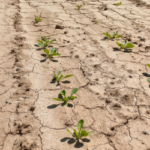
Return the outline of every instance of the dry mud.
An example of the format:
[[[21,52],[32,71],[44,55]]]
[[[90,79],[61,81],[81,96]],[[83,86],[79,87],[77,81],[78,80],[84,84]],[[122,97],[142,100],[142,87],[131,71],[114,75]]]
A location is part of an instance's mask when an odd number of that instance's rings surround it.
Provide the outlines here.
[[[146,65],[150,60],[150,0],[123,0],[119,7],[112,5],[119,1],[95,0],[9,0],[0,0],[0,64],[0,150],[73,150],[77,149],[86,150],[150,150],[150,88],[146,78],[150,75],[150,70]],[[41,34],[45,36],[50,36],[57,41],[52,44],[62,56],[54,58],[57,61],[44,60],[43,51],[36,47],[37,39],[40,39]],[[71,130],[75,128],[80,118],[85,120],[84,128],[88,131],[95,131],[86,138],[88,139],[78,142],[73,142],[71,135],[66,131],[66,127]],[[69,93],[75,86],[79,89],[76,95],[77,98],[70,102],[70,106],[62,107],[59,102],[53,100],[52,98],[57,97],[60,91],[64,89]],[[74,76],[68,79],[70,83],[61,83],[60,86],[50,83],[57,68],[64,74],[73,74]],[[126,39],[136,46],[129,52],[116,49],[116,41],[122,42]],[[120,39],[110,40],[105,39],[103,33],[108,32],[112,34],[115,30],[124,36]],[[35,25],[33,25],[34,15],[41,15],[43,21]],[[76,4],[83,4],[79,12],[76,8]],[[94,21],[99,21],[95,25]]]

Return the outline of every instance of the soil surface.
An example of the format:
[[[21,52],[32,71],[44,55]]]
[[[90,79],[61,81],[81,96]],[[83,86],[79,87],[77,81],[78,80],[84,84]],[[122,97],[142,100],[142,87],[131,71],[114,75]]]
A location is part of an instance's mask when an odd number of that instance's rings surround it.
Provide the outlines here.
[[[150,88],[147,79],[150,75],[150,69],[146,64],[150,63],[150,0],[123,0],[120,6],[112,5],[120,1],[112,0],[31,0],[0,0],[0,45],[1,43],[0,52],[0,150],[74,150],[78,149],[83,150],[150,150]],[[47,49],[54,47],[61,56],[46,60],[43,49],[37,47],[37,39],[41,39],[41,35],[46,36],[51,36],[51,39],[57,39]],[[79,141],[75,141],[66,129],[70,130],[77,129],[76,125],[80,119],[84,119],[84,130],[89,131],[95,131],[87,137]],[[66,90],[68,96],[73,88],[78,88],[77,98],[69,102],[68,106],[62,106],[61,102],[53,100],[52,98],[57,98],[61,90]],[[57,69],[61,71],[63,75],[73,74],[68,80],[59,84],[52,82]],[[117,46],[116,42],[122,43],[125,40],[135,45],[132,50],[122,50]],[[111,40],[105,38],[104,32],[108,32],[112,35],[116,30],[122,38]],[[34,15],[41,16],[42,22],[34,24]],[[79,11],[76,7],[76,4],[83,5]]]

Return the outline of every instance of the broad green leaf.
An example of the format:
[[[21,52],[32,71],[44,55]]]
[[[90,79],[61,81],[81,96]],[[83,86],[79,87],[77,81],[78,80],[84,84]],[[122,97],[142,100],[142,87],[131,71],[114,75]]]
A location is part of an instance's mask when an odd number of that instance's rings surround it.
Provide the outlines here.
[[[111,34],[110,36],[107,32],[102,34],[106,35],[108,38],[111,38]]]
[[[54,39],[49,42],[51,43],[55,41],[57,40],[55,39]]]
[[[84,131],[86,130],[81,130],[81,136],[85,136],[84,137],[88,136],[88,132]]]
[[[147,65],[150,69],[150,64],[148,64]]]
[[[51,54],[54,56],[60,56],[62,54],[56,53]]]
[[[66,130],[73,136],[73,132],[72,134],[67,128]]]
[[[125,46],[127,42],[126,39],[123,43],[124,47]]]
[[[64,90],[63,89],[60,93],[60,94],[65,96],[66,95],[66,91]]]
[[[121,38],[123,36],[121,35],[117,35],[116,38]]]
[[[76,98],[78,97],[72,96],[67,97],[71,100],[75,99]]]
[[[67,75],[62,79],[68,78],[74,75]]]
[[[61,72],[62,71],[57,70],[57,75],[59,76]]]
[[[44,44],[42,43],[38,43],[39,48],[40,47],[44,47]]]
[[[123,48],[123,45],[117,42],[116,43],[119,47]]]
[[[77,138],[80,139],[80,136],[74,128],[73,130]]]
[[[51,54],[56,53],[56,49],[54,48],[51,49]]]
[[[65,77],[61,74],[60,78],[58,79],[59,81],[63,79],[61,78]]]
[[[64,97],[64,101],[68,101],[69,99],[66,97]]]
[[[80,120],[77,125],[77,127],[79,131],[80,134],[82,127],[83,129],[84,120]]]
[[[57,81],[58,80],[58,76],[54,73],[55,80]]]
[[[37,40],[38,42],[43,43],[43,41],[39,40]]]
[[[94,132],[95,131],[92,131],[90,132],[87,133],[90,134]]]
[[[150,77],[146,80],[149,82],[150,82]]]
[[[51,98],[58,101],[64,101],[62,99],[56,98]]]
[[[48,42],[51,40],[46,38],[45,37],[45,41],[49,41]]]
[[[133,48],[135,46],[131,43],[126,43],[128,44],[124,47],[129,48]]]
[[[72,88],[71,95],[71,96],[77,92],[78,90],[78,88],[74,88],[73,90]]]
[[[117,30],[115,33],[114,31],[113,38],[115,38],[117,34]]]
[[[44,48],[44,52],[48,55],[46,56],[49,56],[49,50],[45,49]]]

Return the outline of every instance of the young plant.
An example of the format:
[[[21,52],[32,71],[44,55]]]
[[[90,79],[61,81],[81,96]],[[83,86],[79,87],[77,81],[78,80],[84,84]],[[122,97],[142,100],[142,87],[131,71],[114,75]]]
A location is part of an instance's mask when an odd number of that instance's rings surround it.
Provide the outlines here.
[[[78,132],[74,129],[73,128],[74,133],[71,133],[67,128],[66,130],[74,137],[78,140],[82,138],[82,137],[86,137],[87,136],[91,133],[93,132],[88,132],[84,130],[82,130],[84,122],[84,120],[80,120],[77,125],[78,131]]]
[[[108,32],[104,33],[103,33],[107,38],[112,39],[117,38],[121,38],[122,36],[123,35],[118,35],[118,31],[114,32],[115,33],[111,36]]]
[[[117,42],[116,43],[121,49],[125,49],[132,48],[135,46],[131,43],[127,43],[127,41],[124,41],[123,44],[121,44]]]
[[[93,22],[96,24],[98,24],[98,21]]]
[[[41,17],[39,17],[35,15],[34,14],[35,18],[35,23],[41,22],[42,21]]]
[[[50,41],[50,36],[42,36],[41,34],[41,39],[44,41]]]
[[[44,41],[38,40],[36,41],[40,42],[38,44],[39,47],[44,48],[45,48],[55,41],[57,40],[55,39],[54,39],[50,41],[51,40],[46,38]]]
[[[148,77],[147,81],[150,82],[150,77]],[[147,65],[150,69],[150,64],[148,64]]]
[[[81,5],[76,5],[77,9],[80,10],[80,8],[83,6]]]
[[[118,6],[122,4],[122,2],[118,3],[116,3],[112,4]]]
[[[50,59],[54,57],[52,56],[60,56],[62,54],[56,53],[56,49],[54,48],[53,48],[49,51],[48,49],[44,49],[44,51],[46,54],[47,58],[51,58]]]
[[[61,71],[57,70],[57,74],[54,74],[54,77],[57,83],[60,84],[58,83],[62,80],[70,77],[74,75],[69,75],[63,76],[61,73]]]
[[[72,100],[78,97],[73,96],[78,90],[78,88],[74,88],[73,90],[72,88],[71,95],[67,97],[66,96],[66,91],[64,90],[61,91],[59,95],[59,98],[52,98],[55,100],[63,102],[63,106],[64,106],[68,104],[68,101]]]

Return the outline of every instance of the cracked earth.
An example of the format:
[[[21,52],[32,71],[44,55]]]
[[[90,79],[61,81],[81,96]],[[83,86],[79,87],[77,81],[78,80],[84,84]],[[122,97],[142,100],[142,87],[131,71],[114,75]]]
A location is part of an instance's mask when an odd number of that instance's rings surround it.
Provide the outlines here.
[[[115,0],[109,1],[105,0],[12,0],[0,0],[0,42],[1,46],[0,57],[0,150],[73,150],[77,149],[86,150],[150,150],[150,93],[149,84],[147,81],[150,71],[146,64],[150,63],[150,0],[123,0],[122,5],[118,6],[112,4],[119,2]],[[62,55],[54,58],[57,61],[44,60],[43,54],[43,50],[36,47],[37,39],[40,39],[41,35],[48,36],[57,41],[50,45]],[[76,126],[80,119],[84,119],[84,129],[88,131],[95,131],[88,136],[88,140],[77,143],[72,142],[71,135],[65,130],[67,128],[72,131]],[[58,96],[59,92],[64,89],[69,93],[74,88],[78,88],[77,98],[70,102],[72,107],[62,107],[59,102],[52,99]],[[52,84],[53,75],[58,68],[64,75],[73,74],[74,76],[68,79],[70,83],[61,83],[57,87],[55,82]],[[125,40],[127,40],[135,45],[131,52],[126,52],[122,50],[116,50],[116,41],[121,43]],[[103,33],[108,32],[112,34],[116,30],[123,38],[111,40],[105,39]],[[34,15],[41,16],[42,22],[34,24]],[[84,5],[77,11],[76,4]],[[94,21],[98,22],[96,25]]]

